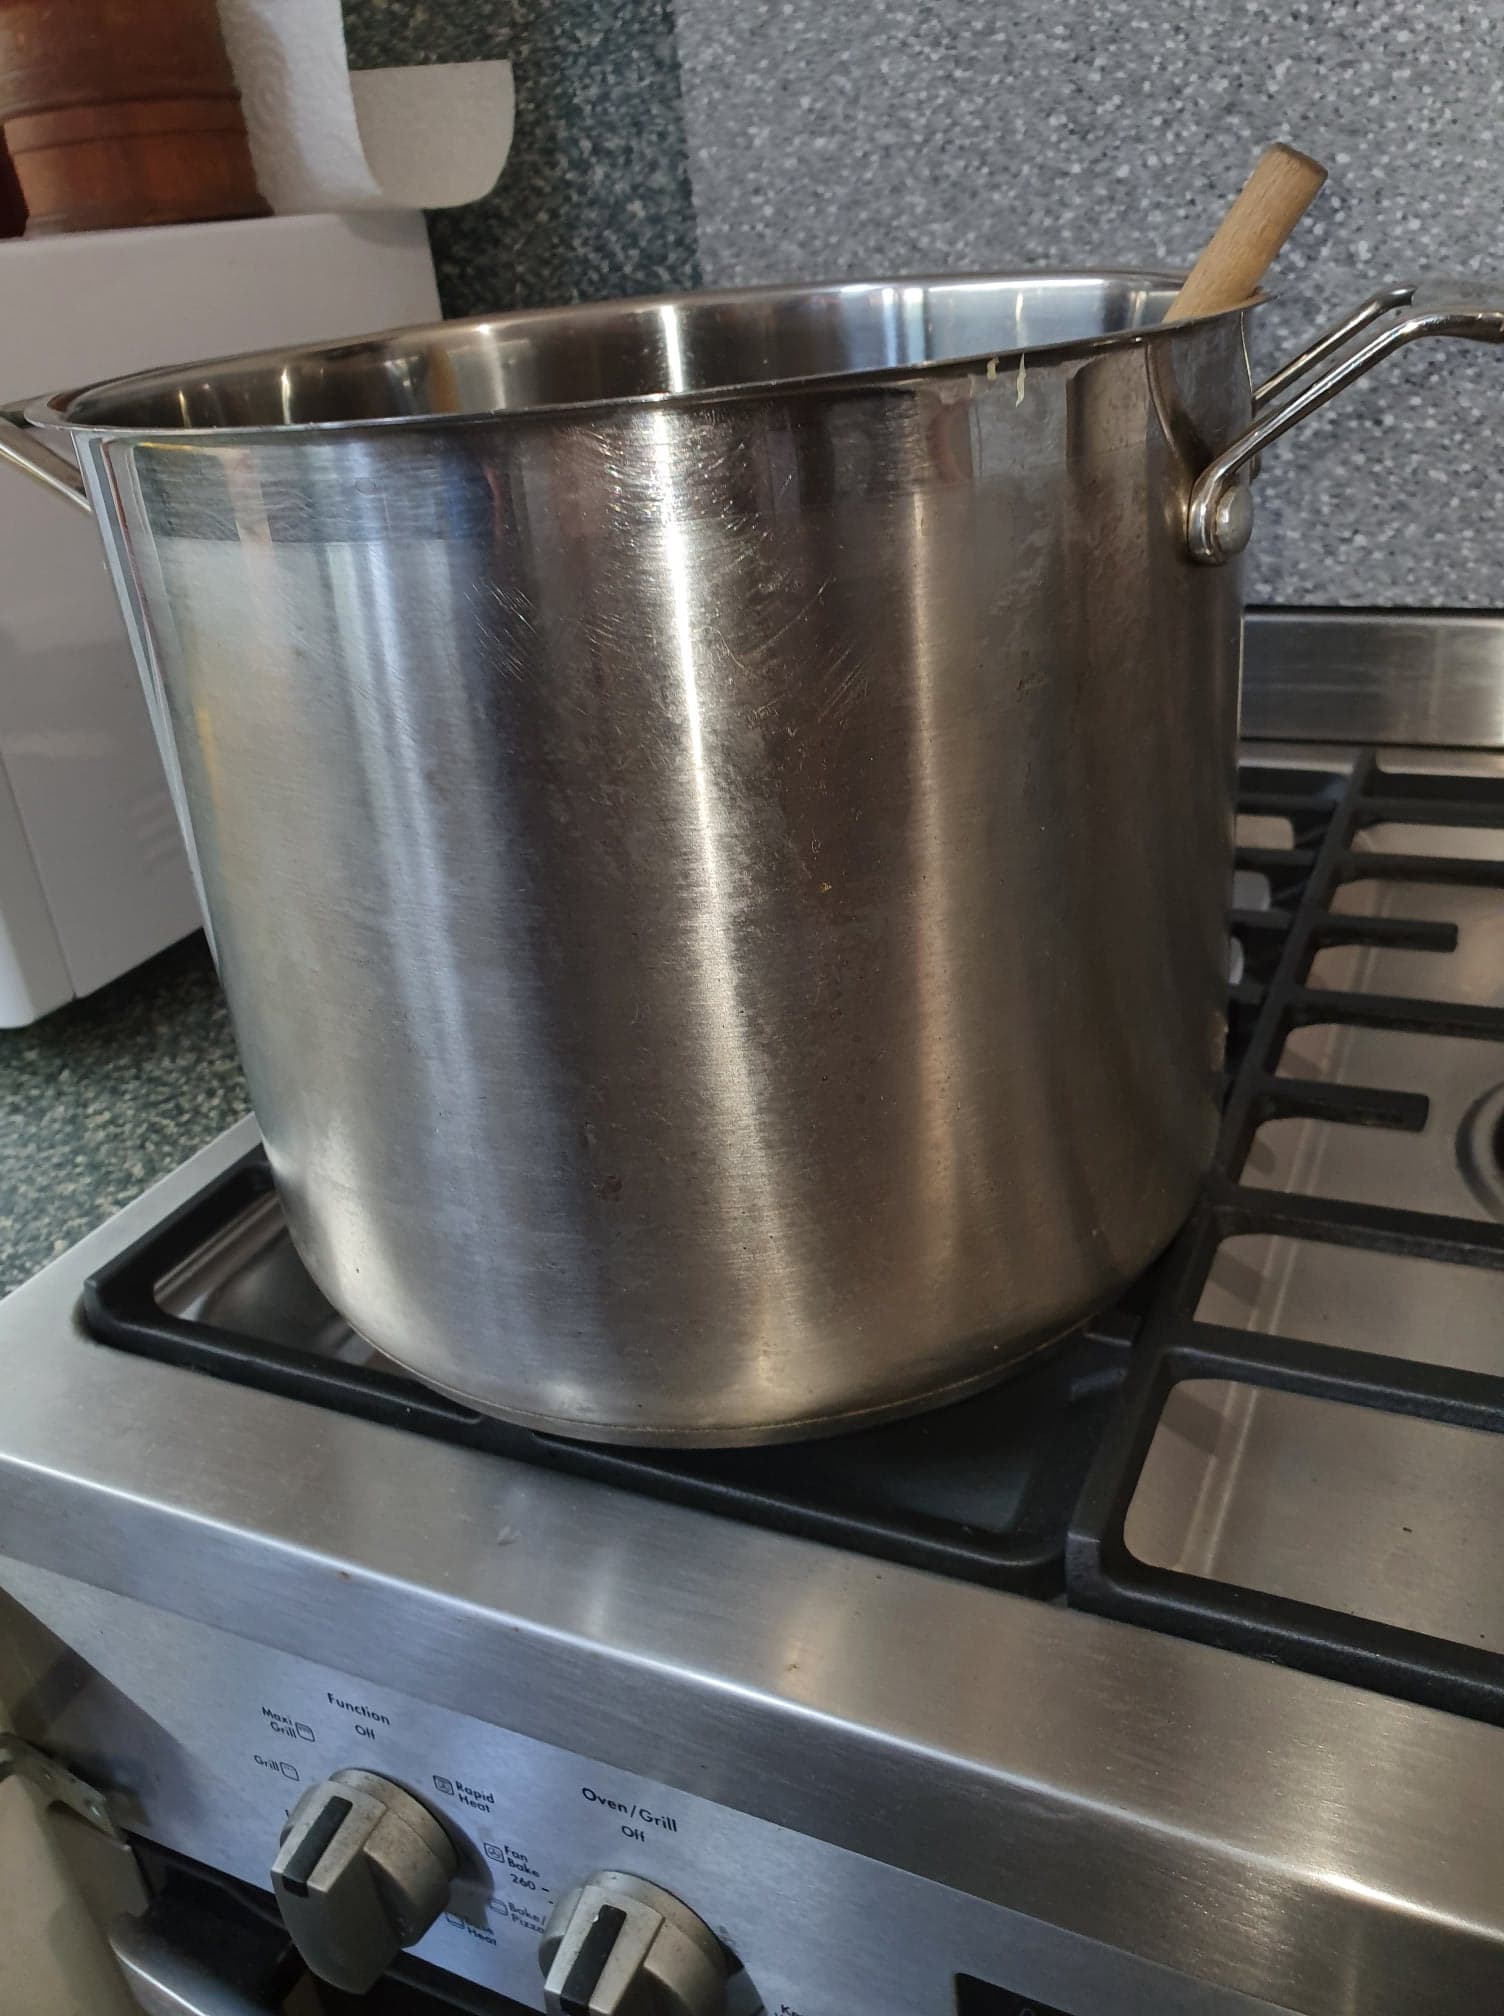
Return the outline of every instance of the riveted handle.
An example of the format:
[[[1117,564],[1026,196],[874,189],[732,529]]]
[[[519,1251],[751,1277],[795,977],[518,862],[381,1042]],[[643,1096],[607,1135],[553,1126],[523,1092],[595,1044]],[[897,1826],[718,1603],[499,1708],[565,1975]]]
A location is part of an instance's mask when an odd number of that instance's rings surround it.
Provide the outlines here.
[[[1192,558],[1205,564],[1220,564],[1244,548],[1252,529],[1252,509],[1246,486],[1238,482],[1239,474],[1260,452],[1396,351],[1423,337],[1459,337],[1489,343],[1504,342],[1504,285],[1486,289],[1461,282],[1393,285],[1380,290],[1281,368],[1255,392],[1255,422],[1211,462],[1192,486],[1187,507],[1187,541]],[[1353,348],[1355,338],[1387,315],[1393,318]],[[1282,395],[1308,380],[1287,399]]]
[[[0,459],[9,463],[79,508],[93,515],[83,480],[76,466],[43,440],[27,417],[24,402],[20,405],[0,409]]]

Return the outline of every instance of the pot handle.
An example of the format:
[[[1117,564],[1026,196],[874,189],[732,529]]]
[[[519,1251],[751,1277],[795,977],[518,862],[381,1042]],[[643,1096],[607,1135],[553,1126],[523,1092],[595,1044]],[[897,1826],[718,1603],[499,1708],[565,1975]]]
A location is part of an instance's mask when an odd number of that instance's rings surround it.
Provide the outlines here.
[[[1451,336],[1486,342],[1504,342],[1504,288],[1483,289],[1459,282],[1394,285],[1381,289],[1268,378],[1254,393],[1254,423],[1207,466],[1191,488],[1187,509],[1187,541],[1192,559],[1205,564],[1220,564],[1244,549],[1252,532],[1252,504],[1247,485],[1235,482],[1239,472],[1268,446],[1394,352],[1423,336]],[[1370,325],[1389,313],[1396,317],[1357,348],[1349,350],[1282,404],[1282,396]]]
[[[45,442],[26,415],[24,401],[22,405],[0,408],[0,461],[8,462],[85,512],[92,514],[83,479],[76,465]]]

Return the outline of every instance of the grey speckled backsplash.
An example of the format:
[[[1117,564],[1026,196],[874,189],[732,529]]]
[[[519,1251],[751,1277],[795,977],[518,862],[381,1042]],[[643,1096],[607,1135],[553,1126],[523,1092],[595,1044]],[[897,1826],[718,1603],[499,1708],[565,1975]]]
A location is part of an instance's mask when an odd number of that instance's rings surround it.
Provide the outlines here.
[[[1423,273],[1504,274],[1504,5],[1454,0],[1289,0],[1277,9],[1206,0],[1193,10],[1161,0],[1007,0],[535,0],[345,0],[354,59],[361,64],[505,53],[517,62],[518,141],[501,188],[485,205],[434,219],[434,242],[449,311],[682,285],[1055,263],[1186,264],[1267,139],[1284,136],[1328,163],[1333,180],[1275,271],[1279,300],[1257,318],[1257,362],[1270,365],[1380,281]],[[1266,456],[1250,585],[1257,598],[1282,602],[1504,607],[1504,357],[1469,345],[1429,343],[1392,362]]]
[[[913,0],[678,0],[679,46],[702,266],[707,282],[1018,264],[1188,263],[1266,140],[1284,136],[1328,163],[1333,179],[1275,270],[1279,302],[1258,319],[1257,362],[1271,364],[1380,281],[1427,271],[1504,272],[1504,6],[1448,0],[1295,0],[1273,7],[1232,0],[1011,1],[1001,7]],[[1250,587],[1259,599],[1308,602],[1504,605],[1504,356],[1465,345],[1423,344],[1387,366],[1265,457]]]

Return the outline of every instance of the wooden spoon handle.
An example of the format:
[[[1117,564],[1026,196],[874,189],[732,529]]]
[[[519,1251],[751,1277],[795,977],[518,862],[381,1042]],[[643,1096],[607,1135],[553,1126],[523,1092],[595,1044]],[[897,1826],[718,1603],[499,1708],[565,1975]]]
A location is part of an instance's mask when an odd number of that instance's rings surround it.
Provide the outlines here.
[[[1316,161],[1284,143],[1274,143],[1264,153],[1195,264],[1165,317],[1166,322],[1219,312],[1247,301],[1327,178],[1327,170]]]

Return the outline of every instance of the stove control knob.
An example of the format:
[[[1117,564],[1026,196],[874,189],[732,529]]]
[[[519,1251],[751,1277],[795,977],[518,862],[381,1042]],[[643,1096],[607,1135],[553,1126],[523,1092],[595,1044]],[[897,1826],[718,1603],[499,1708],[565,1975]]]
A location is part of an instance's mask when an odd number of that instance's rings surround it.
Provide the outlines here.
[[[307,1790],[289,1816],[270,1878],[286,1929],[312,1973],[333,1986],[357,1995],[372,1988],[399,1951],[421,1938],[444,1907],[459,1858],[445,1827],[416,1799],[388,1779],[359,1769],[343,1769]]]
[[[615,1872],[599,1872],[562,1898],[551,1914],[543,1936],[540,1958],[545,1977],[545,2008],[550,2016],[723,2016],[733,1962],[710,1929],[672,1894],[645,1880]]]

